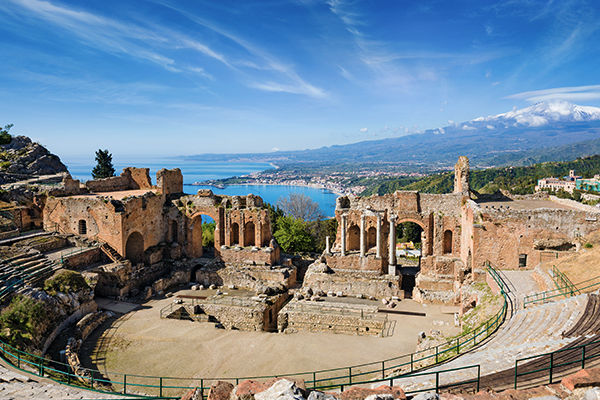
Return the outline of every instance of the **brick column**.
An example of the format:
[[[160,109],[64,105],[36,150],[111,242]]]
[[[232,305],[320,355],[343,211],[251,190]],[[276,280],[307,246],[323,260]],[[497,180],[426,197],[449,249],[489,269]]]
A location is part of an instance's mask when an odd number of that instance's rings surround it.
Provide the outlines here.
[[[366,219],[365,215],[361,215],[360,236],[360,257],[365,257],[366,251],[366,245],[365,234],[366,236],[365,225],[366,221],[364,220]]]
[[[396,225],[396,216],[390,216],[389,221],[390,225],[389,244],[389,266],[388,273],[391,275],[396,275]]]
[[[377,214],[377,220],[376,241],[376,257],[381,259],[381,214]]]
[[[341,254],[342,256],[346,256],[346,238],[347,234],[346,229],[346,215],[342,215],[341,218],[341,224],[342,222],[341,229]]]

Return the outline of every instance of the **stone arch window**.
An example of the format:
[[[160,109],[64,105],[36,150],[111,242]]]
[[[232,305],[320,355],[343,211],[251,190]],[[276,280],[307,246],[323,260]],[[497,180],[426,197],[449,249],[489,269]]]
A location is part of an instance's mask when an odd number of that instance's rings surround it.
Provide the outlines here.
[[[239,244],[239,227],[238,223],[235,222],[231,224],[230,240],[232,246],[233,245]]]
[[[250,221],[246,223],[244,231],[244,246],[254,246],[255,244],[255,227],[254,222]]]
[[[144,242],[143,236],[138,232],[134,232],[130,234],[126,243],[126,258],[130,260],[133,264],[137,264],[143,262]]]
[[[375,227],[369,227],[367,231],[367,249],[371,248],[376,247],[377,243],[377,231]]]
[[[451,230],[447,230],[444,232],[443,243],[443,253],[446,254],[451,254],[453,251],[452,247],[453,241],[453,233]]]
[[[87,224],[85,220],[79,220],[78,225],[78,229],[79,235],[86,235],[87,233]]]
[[[351,251],[355,251],[360,249],[360,228],[356,225],[352,225],[348,230],[348,250]]]

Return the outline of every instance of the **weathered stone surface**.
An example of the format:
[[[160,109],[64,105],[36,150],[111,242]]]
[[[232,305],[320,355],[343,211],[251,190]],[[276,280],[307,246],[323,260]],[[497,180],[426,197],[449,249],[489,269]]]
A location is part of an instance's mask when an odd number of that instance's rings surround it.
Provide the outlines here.
[[[286,379],[281,379],[274,383],[272,386],[265,390],[254,395],[254,400],[304,400],[301,390],[297,387],[295,383]]]
[[[363,400],[372,395],[383,395],[387,394],[392,395],[394,399],[406,400],[406,396],[403,389],[398,387],[393,387],[382,385],[374,389],[370,389],[357,387],[353,387],[339,394],[339,400]]]
[[[583,369],[576,373],[565,378],[561,382],[561,384],[570,390],[581,387],[600,386],[600,368],[596,368],[592,369]]]
[[[208,400],[229,400],[231,393],[234,389],[234,385],[228,382],[220,381],[215,381],[211,386],[208,395]]]
[[[331,394],[326,393],[319,391],[311,391],[307,399],[308,400],[338,400],[336,399],[338,398]]]

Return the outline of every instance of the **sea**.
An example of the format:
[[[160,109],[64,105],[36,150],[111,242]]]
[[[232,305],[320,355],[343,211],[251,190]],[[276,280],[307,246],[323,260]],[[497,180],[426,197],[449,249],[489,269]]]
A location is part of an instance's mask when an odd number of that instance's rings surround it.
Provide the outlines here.
[[[325,216],[332,218],[335,214],[335,202],[338,195],[329,190],[302,186],[280,185],[229,185],[222,188],[206,185],[192,185],[192,183],[215,179],[221,179],[236,176],[241,176],[270,169],[275,169],[274,165],[267,163],[245,162],[215,162],[187,161],[175,158],[155,158],[151,159],[137,159],[113,160],[117,176],[126,167],[142,167],[149,168],[153,184],[156,184],[156,172],[163,168],[181,168],[184,180],[184,193],[189,194],[196,194],[199,189],[210,189],[216,194],[233,196],[238,195],[242,196],[252,194],[262,197],[265,202],[276,204],[279,198],[285,197],[291,193],[300,193],[308,196],[320,206]],[[69,158],[62,157],[62,161],[67,167],[73,178],[83,181],[92,180],[91,171],[95,164],[94,160]]]

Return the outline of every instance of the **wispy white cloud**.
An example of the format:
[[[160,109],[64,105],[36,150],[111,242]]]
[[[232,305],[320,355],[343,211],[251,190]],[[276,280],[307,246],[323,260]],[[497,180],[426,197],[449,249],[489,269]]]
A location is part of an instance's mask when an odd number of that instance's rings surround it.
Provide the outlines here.
[[[566,87],[524,92],[515,94],[505,97],[507,99],[522,99],[531,102],[539,102],[558,99],[570,101],[591,101],[600,99],[600,85],[587,85],[589,86]]]
[[[368,128],[367,127],[359,129],[361,132],[367,132],[368,130]]]

